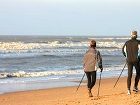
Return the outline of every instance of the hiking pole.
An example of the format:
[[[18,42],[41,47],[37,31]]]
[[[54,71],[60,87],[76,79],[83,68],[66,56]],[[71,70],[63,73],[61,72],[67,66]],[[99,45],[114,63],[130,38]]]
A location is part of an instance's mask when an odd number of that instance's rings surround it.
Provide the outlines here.
[[[117,80],[114,86],[115,89],[115,87],[117,84],[117,83],[119,80],[122,74],[122,72],[123,72],[125,67],[127,63],[125,63],[125,64]]]
[[[80,85],[82,82],[85,75],[85,72],[77,88],[76,92],[77,92],[80,86]]]
[[[100,72],[100,77],[99,81],[98,92],[97,97],[99,97],[99,93],[101,81],[101,76],[102,72]]]

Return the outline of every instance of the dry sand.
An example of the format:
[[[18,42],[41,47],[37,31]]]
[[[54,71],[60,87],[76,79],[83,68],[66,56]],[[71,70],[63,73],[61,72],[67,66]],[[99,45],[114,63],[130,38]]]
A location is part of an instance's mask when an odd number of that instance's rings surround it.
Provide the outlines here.
[[[136,95],[133,91],[131,95],[127,95],[126,80],[126,78],[121,78],[115,88],[113,88],[113,86],[116,80],[116,78],[112,79],[103,79],[101,82],[100,93],[99,97],[97,97],[98,83],[98,81],[97,81],[95,86],[92,91],[93,95],[92,99],[88,97],[87,89],[86,86],[81,86],[76,94],[76,92],[75,92],[77,87],[69,87],[61,88],[37,90],[32,91],[18,92],[4,94],[0,95],[0,105],[140,105],[140,95],[139,91]],[[132,84],[133,87],[134,80],[134,78]]]

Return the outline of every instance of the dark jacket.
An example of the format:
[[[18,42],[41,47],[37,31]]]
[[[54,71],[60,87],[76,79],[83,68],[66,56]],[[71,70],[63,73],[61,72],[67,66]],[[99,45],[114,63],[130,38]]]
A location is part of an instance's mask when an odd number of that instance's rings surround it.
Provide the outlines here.
[[[127,56],[127,62],[138,62],[138,53],[139,47],[138,49],[140,42],[140,41],[136,39],[131,39],[127,41],[124,45],[122,49],[123,54],[126,58]]]

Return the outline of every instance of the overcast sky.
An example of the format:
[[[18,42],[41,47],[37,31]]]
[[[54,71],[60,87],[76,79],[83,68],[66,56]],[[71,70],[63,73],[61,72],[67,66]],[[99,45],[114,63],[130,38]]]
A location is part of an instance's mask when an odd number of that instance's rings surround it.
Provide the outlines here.
[[[0,35],[126,35],[130,34],[131,29],[132,30],[136,30],[140,31],[140,0],[0,0]]]

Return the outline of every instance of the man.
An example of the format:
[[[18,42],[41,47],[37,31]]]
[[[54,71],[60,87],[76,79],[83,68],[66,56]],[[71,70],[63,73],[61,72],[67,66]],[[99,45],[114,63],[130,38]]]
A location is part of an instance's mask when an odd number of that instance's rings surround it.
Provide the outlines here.
[[[132,94],[131,93],[131,88],[130,90],[131,86],[131,80],[133,72],[133,67],[135,67],[136,71],[136,75],[135,80],[134,87],[133,91],[138,92],[138,84],[140,76],[140,69],[138,63],[139,65],[138,54],[139,47],[140,41],[138,40],[137,39],[137,31],[132,31],[131,34],[131,39],[127,41],[126,42],[123,47],[122,50],[123,54],[126,58],[127,63],[128,67],[128,72],[127,83],[128,95]]]
[[[87,85],[88,89],[89,97],[92,97],[93,96],[91,92],[91,91],[94,86],[96,82],[96,70],[97,70],[96,66],[98,66],[100,69],[102,73],[103,68],[102,65],[102,58],[99,51],[96,49],[96,42],[95,40],[91,40],[90,45],[88,50],[85,54],[83,59],[83,63],[84,71],[86,74],[88,81]]]

